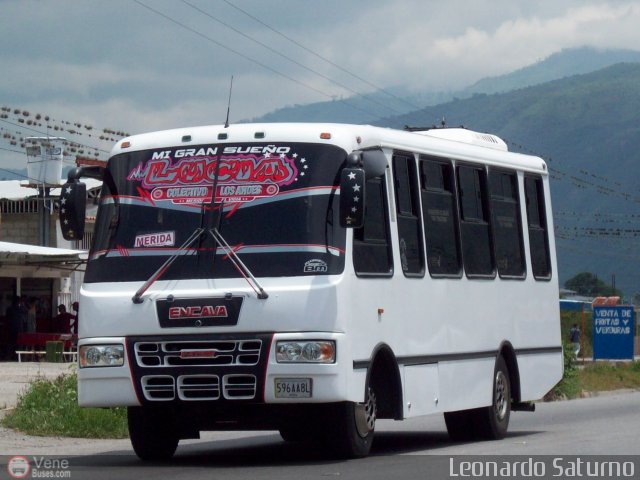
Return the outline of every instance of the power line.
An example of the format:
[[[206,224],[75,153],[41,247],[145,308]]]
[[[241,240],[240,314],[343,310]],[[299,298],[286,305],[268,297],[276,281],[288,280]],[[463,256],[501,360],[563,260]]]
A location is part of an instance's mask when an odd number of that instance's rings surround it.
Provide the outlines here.
[[[381,87],[339,65],[327,58],[321,55],[307,47],[261,20],[248,12],[226,0],[222,0],[228,5],[252,19],[278,35],[318,58],[343,72],[348,74],[380,92],[381,92],[418,110],[424,107],[414,104],[401,97],[397,96]]]
[[[52,137],[56,136],[49,133],[50,132],[45,132],[26,126],[16,123],[11,122],[5,119],[0,119],[0,121],[14,126],[21,129],[31,131],[48,137]],[[106,150],[103,150],[97,147],[80,143],[72,140],[64,140],[72,144],[108,154],[110,152]]]
[[[259,45],[273,53],[314,74],[346,90],[355,95],[393,112],[398,115],[403,113],[398,111],[393,108],[393,107],[386,105],[355,90],[329,77],[318,71],[313,69],[294,59],[284,54],[264,43],[248,35],[218,18],[194,5],[186,0],[181,0],[183,3],[214,21],[230,29],[245,38]]]
[[[612,188],[608,185],[599,184],[595,181],[598,180],[603,181],[609,184],[610,182],[608,178],[593,173],[583,169],[579,169],[578,173],[592,178],[597,180],[591,180],[587,178],[581,178],[574,174],[568,173],[549,165],[548,169],[552,178],[559,181],[570,180],[574,186],[584,189],[588,188],[592,189],[601,194],[607,196],[618,196],[627,201],[636,203],[640,203],[640,196],[635,196],[620,189],[616,189]],[[523,152],[537,156],[549,163],[554,163],[554,158],[543,155],[525,146],[503,138],[505,142]],[[612,180],[611,182],[618,186],[621,184]]]
[[[139,0],[132,0],[137,4],[158,15],[188,31],[238,56],[290,81],[326,97],[333,100],[334,96],[327,93],[313,86],[292,77],[273,68],[262,62],[226,45],[183,23],[145,4]],[[337,100],[352,108],[365,113],[375,118],[379,118],[377,114],[366,110],[350,103],[343,99]]]
[[[26,152],[24,151],[15,150],[6,148],[0,147],[0,150],[6,151],[14,153],[22,154],[26,154]]]

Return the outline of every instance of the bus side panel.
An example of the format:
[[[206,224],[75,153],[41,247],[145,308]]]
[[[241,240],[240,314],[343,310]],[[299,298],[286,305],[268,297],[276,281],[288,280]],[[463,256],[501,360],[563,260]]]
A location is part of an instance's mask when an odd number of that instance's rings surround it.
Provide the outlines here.
[[[436,413],[440,411],[439,404],[440,404],[439,393],[438,364],[429,364],[425,365],[403,366],[404,406],[404,411],[403,415],[405,418]]]
[[[348,400],[353,401],[359,402],[363,402],[365,393],[365,387],[367,379],[367,369],[358,369],[352,371],[351,375],[349,375],[348,384]]]
[[[521,388],[521,401],[530,401],[540,399],[558,382],[562,379],[563,373],[563,358],[562,353],[552,353],[548,354],[521,354],[517,355],[517,360],[519,369]]]
[[[439,366],[440,392],[441,411],[457,411],[492,405],[493,377],[495,365],[495,358],[489,357],[485,359],[464,360],[441,362]]]

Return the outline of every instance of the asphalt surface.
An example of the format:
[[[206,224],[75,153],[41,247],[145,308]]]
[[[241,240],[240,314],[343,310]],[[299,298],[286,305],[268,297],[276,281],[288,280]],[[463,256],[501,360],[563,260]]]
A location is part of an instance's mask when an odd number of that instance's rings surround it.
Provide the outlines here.
[[[640,455],[636,434],[640,429],[640,391],[605,392],[592,398],[538,404],[536,414],[515,412],[508,437],[503,442],[479,442],[468,444],[453,443],[449,440],[441,415],[414,419],[403,422],[380,421],[373,455],[480,455],[500,453],[510,455],[528,454],[549,455],[559,452],[571,454],[601,454]],[[177,458],[213,458],[216,462],[239,455],[238,462],[243,465],[247,456],[277,458],[285,464],[294,459],[300,461],[298,448],[282,441],[277,432],[203,432],[201,440],[181,441]],[[17,455],[40,455],[109,456],[116,465],[125,460],[113,460],[124,457],[136,460],[128,439],[108,440],[29,436],[13,430],[0,428],[0,456]],[[16,405],[19,395],[35,378],[54,378],[61,374],[74,371],[76,364],[64,363],[25,362],[21,363],[0,363],[0,415]]]

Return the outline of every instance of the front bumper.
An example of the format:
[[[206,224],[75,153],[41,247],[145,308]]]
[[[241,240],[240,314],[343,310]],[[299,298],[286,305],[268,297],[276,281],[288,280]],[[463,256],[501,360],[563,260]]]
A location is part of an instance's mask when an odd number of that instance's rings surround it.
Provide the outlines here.
[[[177,335],[87,338],[80,340],[79,345],[111,344],[120,343],[125,344],[125,364],[119,367],[80,368],[79,373],[79,405],[84,406],[105,407],[151,405],[161,406],[207,404],[219,406],[249,404],[328,403],[348,400],[347,372],[343,371],[348,357],[341,334],[323,332],[286,333],[260,333]],[[333,339],[337,346],[336,363],[328,364],[277,363],[275,357],[275,345],[278,340]],[[311,379],[312,391],[308,398],[277,398],[275,389],[276,379],[305,378]]]

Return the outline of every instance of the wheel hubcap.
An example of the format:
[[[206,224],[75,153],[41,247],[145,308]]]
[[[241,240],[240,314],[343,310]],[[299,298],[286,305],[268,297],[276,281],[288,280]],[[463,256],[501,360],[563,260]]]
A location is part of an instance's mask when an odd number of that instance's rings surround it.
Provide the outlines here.
[[[364,404],[356,404],[355,408],[356,426],[359,434],[362,438],[366,436],[375,429],[375,425],[377,413],[377,407],[375,394],[371,388],[368,388],[367,397]]]
[[[494,406],[496,415],[499,421],[504,419],[508,411],[509,394],[508,387],[508,380],[503,371],[499,371],[496,373],[495,384],[495,399]]]

